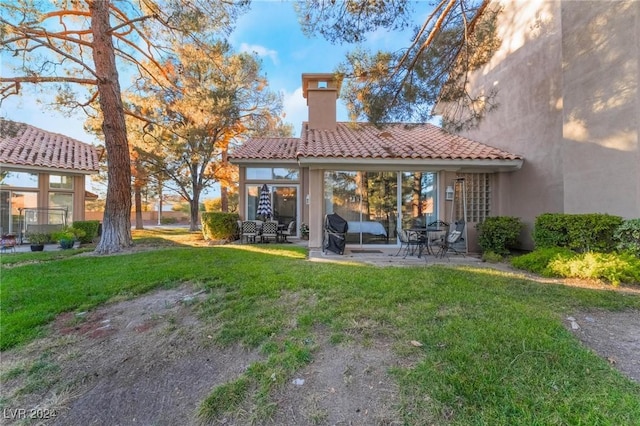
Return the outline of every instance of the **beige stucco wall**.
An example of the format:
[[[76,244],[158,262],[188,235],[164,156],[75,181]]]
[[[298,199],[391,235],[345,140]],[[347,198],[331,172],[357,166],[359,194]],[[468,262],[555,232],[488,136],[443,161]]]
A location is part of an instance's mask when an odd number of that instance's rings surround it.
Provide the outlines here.
[[[586,2],[564,1],[562,5],[563,53],[563,113],[564,205],[567,213],[604,212],[627,217],[640,217],[640,152],[638,144],[638,136],[640,128],[640,107],[638,86],[640,37],[640,1],[623,1],[613,2],[591,1]]]
[[[488,65],[474,75],[472,80],[475,89],[487,91],[492,87],[498,90],[498,108],[490,113],[477,130],[465,132],[465,136],[524,156],[525,160],[522,170],[495,178],[501,195],[493,214],[518,216],[528,225],[523,235],[525,248],[532,248],[530,233],[535,217],[544,212],[567,212],[571,213],[604,212],[628,217],[640,217],[640,158],[638,143],[640,115],[638,86],[640,1],[621,2],[524,0],[520,1],[500,1],[503,7],[498,28],[504,43]]]

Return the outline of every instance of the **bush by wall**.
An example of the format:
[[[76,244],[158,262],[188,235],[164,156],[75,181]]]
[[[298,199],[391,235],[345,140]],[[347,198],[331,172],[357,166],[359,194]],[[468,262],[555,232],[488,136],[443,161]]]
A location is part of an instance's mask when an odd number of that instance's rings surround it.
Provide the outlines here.
[[[541,248],[525,255],[519,256],[511,259],[511,263],[514,267],[549,277],[579,278],[605,281],[615,285],[622,283],[633,284],[640,284],[640,259],[628,253],[598,253],[594,252],[576,253],[566,248],[556,247],[552,248]]]
[[[231,241],[235,239],[237,235],[237,222],[240,216],[236,213],[208,212],[204,212],[201,217],[203,237],[207,240],[224,240]]]
[[[85,221],[74,221],[72,225],[74,229],[78,229],[84,231],[84,236],[80,236],[79,239],[80,243],[85,244],[89,244],[93,242],[97,238],[100,225],[100,220],[87,220]]]
[[[565,247],[580,252],[594,251],[599,252],[612,252],[615,248],[614,232],[622,223],[622,217],[605,214],[576,214],[546,213],[536,217],[533,236],[536,248]]]
[[[558,275],[553,271],[547,267],[552,261],[560,259],[564,260],[568,260],[574,257],[577,254],[567,248],[559,247],[550,247],[548,248],[539,248],[534,251],[521,256],[513,257],[510,261],[513,266],[518,269],[524,270],[544,276],[552,277]]]
[[[636,257],[640,257],[640,218],[624,221],[616,230],[614,233],[614,239],[616,242],[616,249],[621,252],[628,252]]]
[[[549,263],[548,268],[560,277],[605,280],[614,285],[618,285],[621,283],[640,284],[640,259],[627,253],[620,254],[612,253],[605,253],[589,252],[587,253],[581,253],[569,260],[555,259]]]
[[[478,231],[478,242],[483,252],[493,252],[500,255],[505,255],[509,254],[509,249],[517,245],[519,235],[523,225],[519,218],[507,216],[495,216],[491,217],[487,217],[484,221],[477,224],[476,227]]]

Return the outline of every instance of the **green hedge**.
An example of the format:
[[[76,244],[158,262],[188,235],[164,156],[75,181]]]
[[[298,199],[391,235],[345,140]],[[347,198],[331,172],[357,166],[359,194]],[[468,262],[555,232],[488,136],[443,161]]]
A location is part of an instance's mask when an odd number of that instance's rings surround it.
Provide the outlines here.
[[[483,252],[492,252],[501,255],[509,255],[509,248],[513,248],[517,245],[519,235],[523,225],[519,218],[507,216],[494,216],[492,217],[487,217],[484,221],[477,224],[476,228],[478,231],[478,242]]]
[[[636,219],[625,220],[617,229],[614,233],[614,238],[616,242],[616,248],[621,252],[628,252],[637,257],[640,257],[640,218]]]
[[[615,250],[614,232],[623,222],[622,217],[605,214],[577,214],[545,213],[536,218],[533,235],[536,248],[565,247],[580,252],[594,251],[607,253]]]
[[[205,240],[224,240],[231,241],[236,239],[238,234],[237,221],[240,219],[238,213],[208,212],[204,212],[201,219],[202,225],[202,230]]]
[[[93,242],[97,237],[100,224],[100,220],[91,220],[87,221],[74,221],[72,225],[74,229],[78,229],[84,231],[85,235],[78,238],[81,244],[89,244]]]

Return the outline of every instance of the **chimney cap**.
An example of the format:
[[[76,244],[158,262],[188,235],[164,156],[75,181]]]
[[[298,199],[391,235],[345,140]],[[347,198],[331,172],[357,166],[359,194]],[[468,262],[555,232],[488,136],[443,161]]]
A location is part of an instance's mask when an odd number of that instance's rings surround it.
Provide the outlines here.
[[[336,73],[302,73],[302,82],[303,96],[306,100],[308,89],[332,90],[335,91],[339,94],[342,80]],[[323,82],[327,84],[323,87],[320,87],[320,83],[324,83]]]

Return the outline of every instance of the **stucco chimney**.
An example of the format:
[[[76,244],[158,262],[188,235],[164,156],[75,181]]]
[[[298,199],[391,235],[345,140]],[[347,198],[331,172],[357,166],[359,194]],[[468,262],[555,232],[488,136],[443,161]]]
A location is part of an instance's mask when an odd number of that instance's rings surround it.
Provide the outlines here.
[[[337,109],[336,104],[339,95],[341,82],[337,79],[333,73],[302,73],[302,79],[303,97],[307,99],[308,113],[308,123],[309,129],[326,130],[336,130],[336,113]]]

